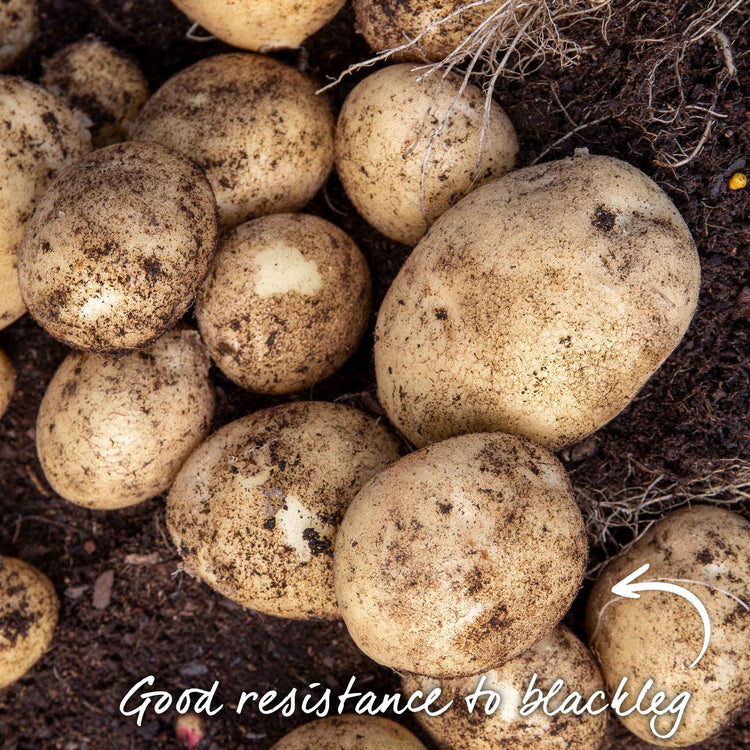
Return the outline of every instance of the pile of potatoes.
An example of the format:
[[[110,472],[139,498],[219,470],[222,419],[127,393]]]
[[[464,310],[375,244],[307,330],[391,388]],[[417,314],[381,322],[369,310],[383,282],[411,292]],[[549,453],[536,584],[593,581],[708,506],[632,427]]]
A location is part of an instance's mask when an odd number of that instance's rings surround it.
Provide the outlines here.
[[[173,76],[152,95],[135,63],[93,37],[71,45],[47,60],[41,85],[0,75],[0,120],[7,127],[0,149],[0,328],[28,313],[52,336],[72,348],[48,385],[37,417],[36,444],[46,480],[61,498],[94,511],[121,509],[166,493],[166,522],[184,570],[243,606],[274,617],[344,620],[353,641],[373,660],[402,674],[404,693],[440,687],[445,697],[466,695],[483,677],[508,705],[494,715],[419,717],[425,731],[443,748],[597,748],[606,732],[607,716],[522,717],[516,700],[531,672],[546,686],[559,677],[583,695],[655,676],[659,688],[693,690],[693,702],[681,730],[665,746],[695,743],[721,730],[749,695],[750,618],[739,602],[750,600],[750,524],[734,513],[707,506],[673,512],[606,568],[592,590],[587,609],[588,648],[562,621],[581,588],[589,556],[585,525],[563,465],[553,453],[585,438],[620,413],[681,340],[696,308],[701,270],[691,233],[667,195],[643,173],[618,159],[585,154],[517,170],[523,151],[507,113],[495,102],[485,110],[483,91],[450,75],[436,82],[403,63],[384,66],[355,85],[337,117],[311,77],[263,53],[299,44],[338,12],[340,0],[280,3],[174,0],[194,22],[242,51],[206,58]],[[384,298],[375,324],[374,369],[385,419],[338,403],[299,398],[338,370],[358,347],[370,321],[372,292],[368,261],[351,238],[336,225],[302,210],[320,190],[334,167],[353,206],[374,229],[413,249]],[[0,556],[0,620],[24,625],[0,628],[0,688],[21,677],[47,650],[58,617],[58,600],[46,576],[19,560]],[[313,722],[290,733],[275,748],[423,748],[415,736],[388,720],[345,716]],[[681,580],[708,603],[715,632],[699,669],[686,668],[701,633],[684,600],[652,593],[637,600],[612,598],[612,585],[646,561],[658,577]],[[291,399],[212,430],[216,403],[211,364],[242,389]],[[35,5],[22,3],[26,14],[9,32],[0,7],[0,65],[21,53],[36,22]],[[371,44],[385,46],[381,3],[359,1],[354,7]],[[10,360],[0,351],[0,415],[11,403],[15,374]],[[623,719],[636,736],[655,742],[642,716]],[[431,60],[445,39],[434,38],[423,49]]]

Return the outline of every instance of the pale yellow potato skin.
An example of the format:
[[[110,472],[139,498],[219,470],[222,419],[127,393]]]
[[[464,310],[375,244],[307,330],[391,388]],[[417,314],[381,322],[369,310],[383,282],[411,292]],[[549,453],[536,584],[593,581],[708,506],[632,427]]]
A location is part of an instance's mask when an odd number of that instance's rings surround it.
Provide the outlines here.
[[[196,316],[201,333],[216,364],[234,382],[252,391],[270,394],[290,393],[311,387],[335,372],[353,353],[366,327],[370,312],[371,284],[368,266],[362,254],[348,235],[331,223],[312,215],[280,214],[260,218],[240,226],[221,244],[211,270],[196,299]]]
[[[223,226],[233,227],[248,219],[267,214],[295,211],[303,207],[324,183],[333,165],[333,116],[325,96],[317,96],[315,82],[295,69],[266,56],[251,54],[226,54],[204,59],[173,76],[151,97],[136,122],[132,134],[134,140],[157,141],[186,154],[203,168],[215,192]]]
[[[402,679],[402,691],[406,697],[420,690],[425,697],[435,688],[441,689],[441,707],[452,699],[453,705],[440,716],[429,716],[421,711],[414,717],[442,749],[451,750],[598,750],[606,732],[607,712],[596,715],[585,713],[579,717],[571,713],[547,716],[540,708],[529,716],[521,716],[520,709],[532,675],[537,674],[536,687],[547,693],[558,678],[566,683],[563,691],[550,701],[549,709],[557,709],[568,695],[575,691],[583,696],[582,704],[597,691],[604,691],[604,682],[594,657],[584,644],[565,625],[558,625],[550,634],[529,649],[497,669],[461,679],[438,680],[434,678],[407,676]],[[475,692],[483,675],[485,679],[482,689],[495,691],[502,696],[500,708],[489,716],[484,712],[485,701],[478,701],[473,712],[469,714],[465,698]],[[607,702],[603,697],[594,706],[598,708]]]
[[[611,561],[595,584],[587,605],[586,624],[590,646],[598,657],[609,692],[615,690],[622,677],[628,677],[627,693],[637,696],[647,679],[655,680],[648,696],[664,690],[669,701],[681,691],[692,693],[681,725],[671,739],[659,740],[649,728],[650,716],[644,717],[636,712],[620,719],[629,730],[647,742],[666,747],[685,747],[709,738],[727,726],[750,697],[750,611],[720,588],[750,605],[750,521],[737,514],[715,506],[699,505],[670,512],[623,554]],[[669,579],[696,595],[706,608],[712,626],[708,650],[695,667],[689,668],[701,651],[705,630],[696,608],[681,595],[655,591],[640,592],[640,599],[621,599],[611,593],[611,587],[646,563],[651,567],[641,575],[638,582]],[[664,735],[674,724],[674,716],[657,720],[656,729]],[[623,709],[632,707],[632,699],[625,702]]]
[[[38,26],[38,0],[3,0],[0,4],[0,71],[5,70],[27,49],[33,40]]]
[[[470,83],[461,94],[462,80],[457,74],[447,77],[440,83],[433,77],[421,82],[411,64],[388,66],[370,75],[356,86],[345,101],[337,122],[335,146],[336,169],[350,199],[362,216],[373,226],[390,238],[407,245],[415,245],[433,221],[472,189],[511,170],[514,166],[518,150],[518,140],[511,121],[499,105],[493,100],[480,154],[480,141],[484,118],[485,95],[479,87]],[[438,136],[433,134],[450,110],[450,117]]]
[[[35,202],[59,170],[83,157],[91,148],[89,131],[85,128],[83,120],[41,87],[16,77],[0,76],[0,122],[5,124],[0,142],[0,251],[0,329],[5,328],[23,315],[26,309],[18,284],[17,251],[26,222],[33,212]]]
[[[410,732],[391,720],[375,716],[344,714],[340,716],[330,716],[302,725],[288,734],[272,746],[271,750],[425,750],[425,746]]]
[[[260,52],[300,46],[304,40],[328,23],[344,5],[345,0],[173,0],[174,4],[205,29],[223,41],[240,48]]]
[[[49,579],[37,569],[21,560],[0,555],[0,622],[8,623],[0,630],[0,689],[21,678],[41,657],[49,648],[58,619],[59,600]]]
[[[97,510],[109,510],[130,506],[154,497],[168,488],[185,460],[207,435],[211,427],[215,405],[215,394],[209,377],[210,359],[197,331],[179,329],[167,333],[147,349],[118,357],[79,352],[69,354],[53,376],[41,403],[36,425],[37,451],[47,481],[58,494],[72,503]]]
[[[400,672],[440,677],[468,676],[496,667],[532,646],[561,620],[580,587],[587,558],[587,541],[583,522],[562,464],[548,451],[516,436],[483,433],[457,437],[408,455],[378,474],[360,491],[347,512],[338,532],[334,565],[335,591],[344,620],[354,641],[370,658]]]
[[[149,85],[137,64],[94,36],[90,35],[85,38],[63,48],[45,62],[41,84],[72,108],[82,112],[93,122],[92,133],[94,145],[99,147],[126,140],[129,130],[149,96]]]
[[[691,233],[667,195],[645,175],[621,160],[583,155],[515,171],[476,190],[439,218],[407,260],[389,290],[379,312],[375,334],[375,365],[379,398],[392,422],[418,447],[460,433],[495,430],[523,435],[554,450],[576,443],[620,413],[681,340],[695,311],[700,283],[700,264]]]
[[[219,429],[191,455],[176,478],[167,500],[167,526],[182,558],[185,570],[240,605],[269,614],[296,619],[332,619],[339,616],[333,588],[332,553],[335,533],[343,513],[360,486],[400,455],[400,442],[373,417],[340,404],[317,402],[296,402],[259,411]]]
[[[126,143],[99,149],[61,174],[39,200],[19,248],[19,279],[22,293],[32,316],[53,336],[76,349],[101,352],[117,352],[145,347],[175,325],[188,308],[208,272],[218,241],[218,220],[213,191],[198,166],[176,152],[155,143]]]
[[[11,361],[5,353],[0,349],[0,418],[3,416],[9,405],[13,395],[15,387],[15,369]]]

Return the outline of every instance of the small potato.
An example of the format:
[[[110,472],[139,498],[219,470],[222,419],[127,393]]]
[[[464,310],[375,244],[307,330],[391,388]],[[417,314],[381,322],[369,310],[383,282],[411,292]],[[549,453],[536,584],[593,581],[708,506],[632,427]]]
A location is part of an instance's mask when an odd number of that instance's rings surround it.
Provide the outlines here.
[[[133,139],[160,142],[186,154],[203,168],[215,192],[223,226],[233,227],[251,217],[299,210],[312,198],[325,181],[333,165],[333,117],[326,99],[315,94],[315,83],[295,69],[266,56],[249,54],[226,54],[204,59],[169,79],[152,97],[141,112],[132,134]]]
[[[394,722],[384,718],[372,716],[346,714],[338,716],[331,716],[308,723],[297,728],[272,746],[271,750],[425,750],[424,745],[410,732]]]
[[[20,678],[35,664],[48,649],[58,620],[59,600],[49,579],[34,567],[16,558],[0,556],[0,690]]]
[[[1,0],[0,5],[0,71],[5,70],[29,47],[33,40],[37,29],[38,21],[38,0]]]
[[[41,198],[26,228],[19,250],[19,278],[23,296],[32,316],[52,335],[73,348],[101,352],[115,352],[144,347],[174,326],[188,308],[209,269],[217,245],[218,225],[214,195],[201,170],[181,155],[156,143],[123,143],[100,149],[61,174]]]
[[[11,401],[15,386],[15,369],[12,363],[6,354],[0,350],[0,419],[6,411]]]
[[[336,167],[347,194],[361,215],[382,233],[403,244],[415,245],[433,221],[473,188],[512,169],[518,152],[518,142],[512,123],[498,104],[493,101],[482,144],[485,96],[479,87],[470,84],[461,93],[462,83],[460,76],[452,75],[437,83],[432,77],[421,82],[410,64],[389,66],[365,78],[347,97],[337,123],[335,146]],[[435,130],[449,112],[450,116],[440,133]]]
[[[71,107],[84,113],[93,123],[92,134],[94,145],[99,147],[126,140],[131,126],[149,96],[148,83],[137,65],[119,52],[94,36],[90,35],[82,40],[64,47],[44,64],[44,73],[41,80],[42,85]]]
[[[335,372],[353,354],[369,318],[371,288],[369,270],[360,250],[343,231],[323,219],[308,215],[281,214],[261,218],[240,226],[225,240],[216,257],[212,269],[197,298],[196,312],[199,328],[215,362],[228,377],[243,387],[259,393],[282,394],[309,388]]]
[[[360,491],[348,509],[337,536],[334,564],[335,591],[345,623],[356,644],[371,658],[398,671],[437,677],[469,676],[494,668],[526,650],[546,635],[562,618],[580,587],[587,558],[587,541],[584,525],[562,465],[550,452],[516,436],[484,433],[457,437],[410,454],[381,472]]]
[[[522,699],[533,675],[537,675],[535,687],[547,693],[557,679],[564,681],[564,691],[550,701],[549,710],[556,710],[573,690],[583,695],[583,702],[598,691],[604,691],[603,679],[593,656],[583,643],[564,625],[559,625],[549,635],[521,654],[495,670],[462,679],[438,680],[433,678],[408,676],[402,679],[402,690],[406,697],[419,690],[426,696],[435,688],[441,689],[441,706],[452,700],[454,705],[439,716],[428,716],[424,713],[416,713],[416,719],[441,747],[447,750],[496,750],[501,747],[516,750],[598,750],[606,732],[607,720],[605,713],[594,715],[587,713],[577,716],[571,713],[547,716],[540,708],[529,716],[521,716]],[[473,694],[479,685],[482,675],[485,679],[482,688],[498,693],[501,698],[500,707],[489,716],[485,711],[485,702],[479,701],[470,715],[467,709],[466,696]],[[596,709],[607,701],[603,699],[596,702]]]
[[[635,735],[653,744],[668,747],[682,747],[706,740],[726,727],[750,697],[750,521],[737,514],[715,506],[699,505],[671,512],[653,526],[628,551],[611,560],[597,581],[587,604],[586,623],[591,648],[598,657],[608,690],[613,693],[622,679],[627,678],[626,690],[631,697],[623,705],[623,710],[630,709],[647,680],[653,680],[653,687],[647,692],[646,707],[658,691],[666,693],[666,704],[684,690],[691,694],[682,722],[671,739],[659,739],[650,728],[651,715],[645,716],[636,711],[619,719]],[[701,651],[705,630],[697,609],[685,598],[672,592],[641,591],[638,599],[616,597],[611,591],[613,586],[648,562],[650,566],[636,581],[670,581],[695,594],[706,608],[711,625],[711,636],[706,653],[694,667],[690,667]],[[658,717],[654,729],[664,736],[675,726],[675,714]]]
[[[8,76],[0,76],[0,122],[2,129],[0,140],[0,329],[5,328],[23,315],[26,310],[19,287],[17,267],[17,251],[26,221],[32,213],[36,199],[41,195],[59,170],[83,157],[91,148],[90,133],[84,126],[83,119],[75,114],[46,90],[22,79]],[[0,13],[4,7],[0,2]]]
[[[227,597],[247,607],[273,615],[301,619],[338,617],[332,577],[333,540],[342,515],[360,487],[399,455],[400,442],[372,417],[340,404],[317,402],[297,402],[263,410],[224,426],[200,446],[183,466],[167,498],[167,524],[187,570]]]

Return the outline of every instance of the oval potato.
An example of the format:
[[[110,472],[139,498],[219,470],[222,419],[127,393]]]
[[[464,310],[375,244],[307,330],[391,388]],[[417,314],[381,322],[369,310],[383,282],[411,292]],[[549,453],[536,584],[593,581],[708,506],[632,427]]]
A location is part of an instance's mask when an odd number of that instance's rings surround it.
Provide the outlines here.
[[[11,401],[15,387],[15,369],[11,361],[5,353],[0,349],[0,419],[7,409]]]

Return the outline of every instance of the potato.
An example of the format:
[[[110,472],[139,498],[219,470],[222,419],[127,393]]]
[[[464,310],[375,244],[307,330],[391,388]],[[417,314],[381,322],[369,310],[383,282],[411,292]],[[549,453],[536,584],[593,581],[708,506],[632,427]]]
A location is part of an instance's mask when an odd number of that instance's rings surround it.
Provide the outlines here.
[[[515,171],[474,191],[437,221],[403,266],[380,308],[375,335],[375,366],[380,400],[393,423],[418,447],[460,433],[496,430],[525,436],[554,450],[577,442],[616,416],[679,343],[695,311],[700,281],[699,259],[690,232],[669,198],[644,174],[617,159],[583,155]]]
[[[612,693],[624,676],[628,679],[626,691],[636,697],[648,679],[654,680],[646,705],[657,691],[665,691],[668,701],[684,690],[691,695],[682,721],[673,737],[664,741],[654,736],[649,726],[651,717],[634,712],[620,720],[635,735],[661,747],[681,747],[705,740],[727,726],[750,697],[750,553],[750,521],[733,512],[706,504],[673,511],[655,524],[628,551],[611,560],[596,583],[587,604],[586,623],[590,645],[598,657],[608,689]],[[616,597],[611,587],[646,563],[651,566],[636,581],[670,580],[697,596],[706,608],[712,626],[708,650],[694,668],[690,668],[703,646],[704,628],[697,609],[680,594],[657,591],[641,591],[638,599]],[[675,722],[675,714],[658,718],[654,726],[661,735],[667,734]],[[623,710],[633,707],[632,697],[623,703]]]
[[[37,662],[49,647],[58,619],[59,601],[50,580],[34,567],[16,558],[0,556],[0,690],[20,678]]]
[[[522,438],[497,433],[460,436],[410,454],[377,475],[355,496],[337,534],[334,567],[335,591],[345,623],[356,644],[371,658],[398,671],[438,677],[470,676],[505,663],[540,640],[560,621],[579,589],[587,559],[587,541],[583,522],[563,467],[553,454]]]
[[[45,63],[41,84],[71,107],[84,113],[93,123],[92,135],[94,144],[99,147],[126,140],[131,126],[149,96],[148,83],[137,65],[119,52],[94,36],[90,35],[61,49]]]
[[[433,678],[408,676],[402,679],[403,693],[408,696],[418,691],[427,696],[435,687],[441,690],[441,707],[451,699],[454,705],[437,717],[417,712],[416,719],[442,748],[457,750],[494,750],[507,747],[516,750],[598,750],[606,731],[606,714],[558,714],[548,717],[540,708],[529,716],[521,716],[520,711],[525,693],[533,674],[538,676],[534,686],[547,693],[558,678],[565,682],[565,690],[550,701],[550,709],[557,709],[570,692],[577,691],[586,699],[597,691],[604,691],[603,679],[594,658],[584,644],[564,625],[558,625],[551,633],[528,650],[495,670],[462,679],[437,680]],[[489,716],[485,711],[486,701],[479,701],[470,715],[464,698],[474,693],[484,676],[483,690],[492,690],[501,696],[501,706]],[[597,708],[607,701],[598,701]]]
[[[518,150],[517,134],[505,112],[493,100],[483,142],[480,149],[485,95],[479,87],[470,85],[461,93],[462,79],[456,75],[445,77],[438,87],[432,77],[421,83],[412,65],[402,64],[384,68],[366,78],[355,87],[344,103],[337,124],[335,144],[336,167],[347,194],[361,215],[382,233],[403,244],[415,245],[432,222],[471,189],[512,169]],[[452,108],[452,112],[441,132],[433,137],[434,131]]]
[[[29,47],[33,40],[37,29],[38,21],[38,0],[1,0],[0,5],[0,71],[5,70]]]
[[[160,142],[181,151],[197,161],[204,170],[215,191],[223,225],[231,228],[251,217],[299,210],[310,200],[326,180],[333,163],[333,117],[326,99],[315,94],[316,84],[294,68],[262,55],[226,54],[205,59],[176,74],[158,90],[142,110],[132,134],[134,139]]]
[[[167,498],[167,523],[186,570],[240,605],[273,615],[298,619],[333,618],[338,616],[332,578],[333,539],[343,513],[359,487],[399,455],[399,442],[371,416],[339,404],[316,402],[296,402],[263,410],[224,426],[199,447],[183,466]]]
[[[344,5],[345,0],[173,0],[174,4],[213,35],[233,46],[255,51],[267,51],[300,46],[304,40],[328,23]]]
[[[282,394],[309,388],[335,372],[352,354],[367,324],[370,306],[371,287],[369,269],[359,249],[345,233],[325,220],[309,215],[280,214],[261,218],[240,226],[224,241],[197,299],[196,312],[199,328],[217,365],[234,382],[255,392]]]
[[[175,325],[188,308],[207,273],[217,245],[218,227],[216,207],[211,188],[200,169],[182,156],[156,143],[122,143],[98,150],[59,176],[38,202],[19,248],[19,277],[22,294],[32,316],[52,335],[73,348],[101,352],[113,352],[145,347]]]
[[[69,501],[88,508],[107,510],[125,507],[150,499],[168,488],[184,461],[208,434],[214,413],[215,396],[209,377],[209,356],[196,330],[176,330],[166,334],[147,349],[116,358],[90,353],[74,352],[68,355],[52,378],[40,406],[36,430],[38,455],[48,482],[58,494]]]
[[[289,733],[273,746],[271,750],[347,750],[425,750],[424,745],[410,732],[394,722],[385,718],[365,715],[344,714],[320,719],[301,726]]]
[[[15,386],[15,370],[12,363],[6,354],[0,349],[0,419],[6,411],[11,401]]]
[[[0,142],[0,329],[5,328],[23,315],[26,309],[19,288],[17,268],[17,248],[22,236],[25,223],[33,211],[35,200],[41,195],[57,172],[65,166],[78,160],[91,149],[90,135],[82,119],[42,88],[19,78],[0,76],[0,121],[3,125],[3,133]]]

